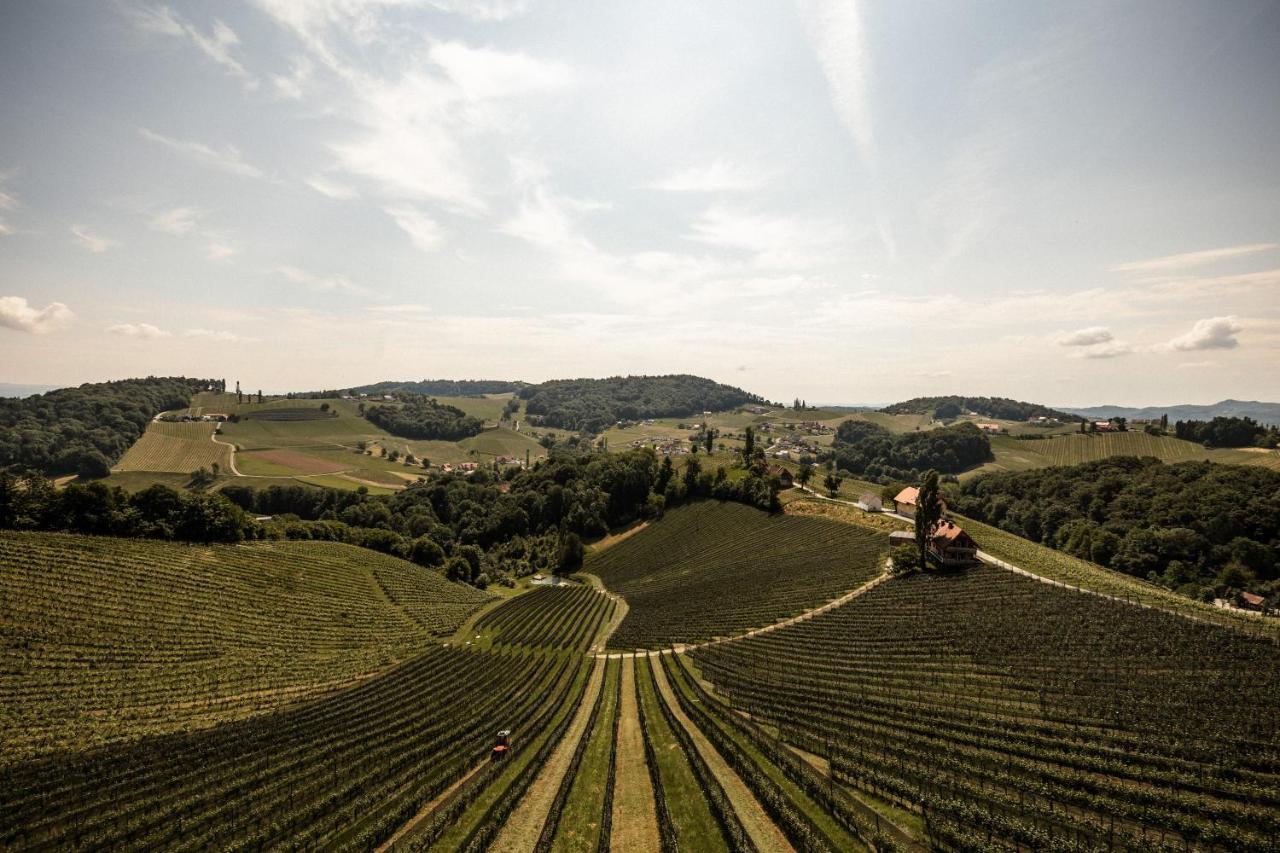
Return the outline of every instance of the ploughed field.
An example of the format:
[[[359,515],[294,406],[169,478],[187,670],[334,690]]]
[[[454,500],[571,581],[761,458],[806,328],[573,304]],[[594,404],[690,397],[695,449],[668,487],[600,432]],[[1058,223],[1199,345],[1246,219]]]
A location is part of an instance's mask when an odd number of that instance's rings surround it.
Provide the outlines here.
[[[1,532],[0,537],[0,653],[4,658],[0,677],[0,738],[5,744],[1,765],[38,753],[76,748],[228,720],[349,684],[418,653],[452,631],[490,596],[397,558],[337,543],[288,542],[203,546],[63,534]]]
[[[778,727],[784,740],[829,761],[833,778],[840,784],[909,806],[922,803],[929,833],[942,846],[966,849],[1063,846],[1160,848],[1160,838],[1168,849],[1268,850],[1280,828],[1280,660],[1274,644],[1231,630],[1050,585],[994,568],[980,567],[952,576],[911,576],[890,581],[839,608],[776,632],[691,652],[703,674],[735,707]]]
[[[586,561],[585,570],[600,577],[609,589],[625,597],[629,610],[609,644],[618,649],[655,648],[737,634],[772,623],[823,604],[881,574],[888,538],[865,529],[820,518],[768,514],[740,504],[705,501],[671,510],[664,518]]]

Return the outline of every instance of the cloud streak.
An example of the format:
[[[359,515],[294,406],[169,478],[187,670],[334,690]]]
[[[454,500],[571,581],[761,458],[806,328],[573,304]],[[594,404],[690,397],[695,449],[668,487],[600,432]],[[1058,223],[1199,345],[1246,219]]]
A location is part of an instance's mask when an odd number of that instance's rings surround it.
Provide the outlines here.
[[[220,149],[195,141],[181,140],[158,133],[144,127],[138,130],[143,138],[166,147],[199,164],[235,175],[250,178],[260,178],[265,175],[260,169],[244,161],[239,149],[234,146],[228,145]]]
[[[1175,272],[1227,260],[1274,250],[1280,247],[1278,243],[1256,243],[1171,255],[1139,261],[1124,263],[1110,268],[1114,272]]]
[[[803,23],[829,87],[834,110],[854,141],[864,165],[871,170],[875,163],[875,138],[869,94],[870,60],[859,4],[850,0],[797,0]]]
[[[103,253],[114,246],[118,245],[117,241],[94,234],[83,225],[72,225],[69,230],[83,248],[92,253]]]

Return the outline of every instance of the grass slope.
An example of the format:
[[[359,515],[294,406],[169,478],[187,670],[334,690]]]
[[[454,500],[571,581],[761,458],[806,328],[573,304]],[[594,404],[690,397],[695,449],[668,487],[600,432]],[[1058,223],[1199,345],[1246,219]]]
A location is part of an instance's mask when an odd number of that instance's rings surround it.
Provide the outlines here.
[[[771,623],[831,600],[879,574],[888,538],[864,529],[822,519],[769,514],[738,504],[707,501],[672,509],[664,518],[587,561],[584,570],[600,577],[607,587],[625,597],[630,610],[609,642],[613,648],[657,647],[735,634]]]
[[[209,547],[61,534],[0,532],[0,598],[6,618],[0,623],[0,708],[0,739],[6,744],[4,762],[39,753],[209,725],[265,710],[363,678],[424,649],[437,637],[450,632],[487,597],[407,562],[356,547],[330,543],[288,542]]]

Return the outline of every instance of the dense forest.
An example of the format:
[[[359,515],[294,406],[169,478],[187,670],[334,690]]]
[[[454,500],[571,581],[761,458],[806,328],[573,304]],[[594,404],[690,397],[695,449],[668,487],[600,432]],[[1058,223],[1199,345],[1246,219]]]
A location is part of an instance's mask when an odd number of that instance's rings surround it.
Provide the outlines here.
[[[686,417],[706,411],[724,411],[750,402],[763,402],[762,398],[737,388],[692,375],[614,377],[603,379],[555,380],[522,389],[519,393],[527,402],[526,411],[537,423],[560,428],[598,432],[621,420],[667,417]]]
[[[931,468],[945,474],[955,474],[993,459],[987,435],[972,424],[964,423],[954,426],[895,435],[877,424],[855,420],[847,420],[840,424],[836,432],[832,455],[836,468],[876,482],[915,481],[921,472]]]
[[[0,398],[0,468],[17,467],[33,469],[49,475],[76,474],[94,477],[107,475],[111,467],[141,435],[152,418],[161,411],[186,407],[194,392],[214,384],[212,380],[149,377],[85,385],[62,389],[22,399]]]
[[[1280,472],[1256,466],[1235,466],[1204,462],[1165,464],[1153,458],[1117,457],[1097,462],[1031,471],[986,474],[950,491],[947,504],[954,510],[1016,534],[1125,573],[1153,581],[1192,597],[1208,599],[1242,589],[1271,596],[1280,591]]]
[[[1069,422],[1077,420],[1075,416],[1064,413],[1042,405],[996,397],[967,397],[947,396],[914,398],[885,407],[882,411],[891,414],[930,414],[942,420],[953,418],[968,412],[987,417],[1006,420],[1023,421],[1033,417],[1055,418]]]
[[[378,405],[369,407],[365,412],[365,417],[372,423],[394,435],[411,439],[456,441],[478,434],[483,428],[483,421],[467,414],[456,407],[438,403],[435,399],[421,395],[404,393],[396,395],[401,405]]]
[[[514,393],[529,385],[525,382],[504,380],[462,380],[424,379],[416,381],[386,381],[339,390],[335,389],[299,393],[291,396],[319,399],[331,399],[347,394],[383,394],[406,393],[433,396],[481,396],[489,394]]]
[[[650,518],[687,500],[709,498],[737,501],[768,510],[777,509],[778,482],[754,469],[741,479],[730,480],[723,469],[703,472],[695,458],[682,472],[647,449],[613,454],[557,455],[521,472],[513,468],[503,481],[482,470],[468,477],[441,474],[388,497],[299,485],[261,489],[232,483],[216,494],[180,492],[159,484],[132,495],[100,482],[55,489],[48,480],[0,474],[0,528],[49,530],[204,542],[278,538],[340,541],[399,556],[446,572],[450,578],[483,586],[542,570],[574,570],[581,561],[583,537],[594,537],[639,518]]]
[[[1203,444],[1207,447],[1223,448],[1255,446],[1273,448],[1280,442],[1280,432],[1274,427],[1267,428],[1249,417],[1215,417],[1208,421],[1189,420],[1176,422],[1174,432],[1178,438]]]

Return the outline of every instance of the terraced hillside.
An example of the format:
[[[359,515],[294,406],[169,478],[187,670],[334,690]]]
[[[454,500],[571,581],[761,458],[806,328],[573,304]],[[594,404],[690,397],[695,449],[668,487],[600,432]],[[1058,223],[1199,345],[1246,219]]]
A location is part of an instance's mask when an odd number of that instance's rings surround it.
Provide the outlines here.
[[[408,562],[352,546],[329,543],[287,542],[203,547],[151,541],[41,533],[0,532],[0,593],[5,617],[0,622],[0,708],[0,738],[5,744],[3,764],[38,754],[212,724],[272,709],[282,704],[350,684],[423,650],[442,634],[450,633],[488,597]]]
[[[766,625],[821,604],[855,588],[880,574],[888,539],[865,529],[817,518],[768,514],[739,504],[706,501],[678,508],[640,532],[588,560],[584,570],[600,577],[608,588],[624,596],[630,609],[610,641],[612,648],[653,648],[735,634]]]
[[[1234,631],[1050,585],[984,566],[952,576],[916,575],[890,581],[850,603],[808,621],[760,636],[691,652],[703,674],[735,707],[777,727],[785,739],[828,763],[835,781],[912,811],[923,802],[923,816],[934,843],[968,850],[1016,845],[1043,850],[1057,844],[1148,849],[1160,838],[1171,849],[1265,849],[1280,828],[1280,665],[1273,644]]]

